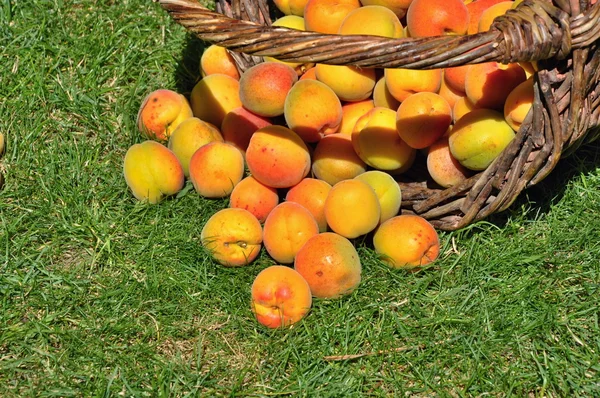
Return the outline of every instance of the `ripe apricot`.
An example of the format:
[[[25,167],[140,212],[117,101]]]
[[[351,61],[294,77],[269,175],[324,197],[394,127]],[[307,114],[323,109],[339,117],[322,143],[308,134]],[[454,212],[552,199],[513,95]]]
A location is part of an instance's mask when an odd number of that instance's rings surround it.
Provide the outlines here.
[[[439,255],[440,245],[439,238],[437,232],[429,222],[422,217],[414,215],[401,215],[392,218],[381,224],[375,233],[373,239],[373,244],[376,252],[382,256],[382,261],[393,268],[411,268],[424,266],[436,260]]]
[[[324,298],[335,299],[352,293],[360,285],[362,268],[359,256],[355,248],[349,240],[338,234],[329,232],[324,232],[310,238],[298,252],[294,262],[294,269],[304,277],[310,287],[312,295],[317,298]]]

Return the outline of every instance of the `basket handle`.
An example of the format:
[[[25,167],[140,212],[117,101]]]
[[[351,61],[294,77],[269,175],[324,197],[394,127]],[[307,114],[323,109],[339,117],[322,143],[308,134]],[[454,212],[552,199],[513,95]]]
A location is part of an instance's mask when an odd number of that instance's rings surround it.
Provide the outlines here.
[[[449,67],[493,61],[504,63],[541,60],[553,58],[564,59],[575,49],[588,46],[600,38],[600,1],[588,7],[586,11],[571,17],[568,12],[573,11],[569,0],[555,0],[556,5],[544,0],[526,0],[504,15],[497,17],[489,31],[472,35],[393,39],[375,36],[359,35],[333,35],[269,26],[231,18],[210,10],[191,0],[159,0],[160,4],[176,22],[203,40],[227,48],[232,51],[259,56],[270,56],[286,61],[340,65],[352,65],[360,67],[430,69]]]

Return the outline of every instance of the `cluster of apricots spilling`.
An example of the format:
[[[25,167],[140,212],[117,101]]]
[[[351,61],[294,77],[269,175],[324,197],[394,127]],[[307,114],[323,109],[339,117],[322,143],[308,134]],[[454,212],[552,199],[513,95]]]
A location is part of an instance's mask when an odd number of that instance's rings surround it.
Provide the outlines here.
[[[263,248],[277,264],[260,271],[251,287],[251,309],[260,323],[272,328],[291,325],[306,316],[314,298],[336,299],[354,292],[361,282],[361,262],[352,239],[368,236],[383,262],[394,268],[419,268],[437,259],[441,245],[436,231],[422,216],[400,215],[402,196],[397,178],[416,162],[423,162],[432,182],[447,189],[490,165],[513,138],[532,106],[535,65],[487,63],[435,70],[373,69],[321,64],[298,64],[269,58],[240,74],[228,50],[211,44],[200,57],[200,79],[188,97],[167,89],[155,90],[144,99],[136,121],[145,141],[130,147],[124,159],[125,180],[136,198],[154,203],[181,190],[187,178],[199,194],[207,198],[228,198],[230,206],[212,215],[202,229],[200,240],[216,262],[229,267],[245,266],[255,260]],[[470,34],[488,30],[494,18],[514,7],[518,1],[482,0],[274,0],[276,6],[286,15],[274,22],[275,26],[326,33],[375,35],[393,38]]]

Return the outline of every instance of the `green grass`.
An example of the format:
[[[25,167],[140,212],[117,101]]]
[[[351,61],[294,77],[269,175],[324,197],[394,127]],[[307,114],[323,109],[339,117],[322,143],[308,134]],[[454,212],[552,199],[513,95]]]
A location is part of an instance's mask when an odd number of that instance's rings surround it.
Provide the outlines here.
[[[389,270],[378,260],[366,240],[357,242],[363,265],[363,282],[354,294],[339,300],[317,300],[307,318],[289,330],[268,331],[256,323],[249,309],[249,287],[258,271],[273,263],[264,252],[254,264],[242,269],[226,269],[211,261],[201,247],[198,236],[205,220],[228,202],[202,199],[192,190],[154,206],[136,202],[128,190],[121,173],[123,156],[130,145],[142,140],[133,123],[142,98],[153,89],[164,87],[188,93],[197,77],[198,57],[202,47],[150,0],[94,1],[0,0],[0,131],[7,136],[7,151],[0,164],[7,181],[0,195],[0,395],[4,397],[41,396],[184,396],[192,395],[291,396],[600,396],[600,336],[598,296],[600,292],[600,177],[598,144],[587,145],[561,164],[541,185],[526,192],[510,210],[458,232],[441,234],[443,253],[434,267],[420,274]],[[359,355],[353,359],[339,360],[343,355]]]

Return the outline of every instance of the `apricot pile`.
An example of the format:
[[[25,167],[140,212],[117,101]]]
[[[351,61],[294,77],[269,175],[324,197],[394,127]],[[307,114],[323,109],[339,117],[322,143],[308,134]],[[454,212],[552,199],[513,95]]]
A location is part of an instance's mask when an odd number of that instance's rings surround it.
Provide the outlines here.
[[[252,263],[262,250],[277,264],[259,272],[251,288],[251,307],[259,323],[272,328],[292,325],[308,313],[313,299],[336,299],[353,293],[361,284],[362,264],[353,243],[357,239],[370,242],[383,263],[395,269],[418,269],[437,260],[441,246],[437,232],[423,217],[399,214],[403,197],[397,178],[419,162],[428,173],[431,183],[446,188],[459,184],[475,172],[486,169],[507,146],[527,116],[533,101],[533,64],[501,64],[493,62],[437,70],[373,69],[344,66],[282,62],[272,57],[240,74],[229,52],[211,44],[200,57],[200,78],[188,97],[167,89],[156,89],[143,100],[136,121],[144,141],[129,148],[124,160],[125,181],[137,199],[155,204],[182,189],[187,179],[201,197],[228,199],[228,207],[211,216],[202,229],[201,242],[209,255],[222,266],[239,267]],[[372,35],[394,38],[469,34],[488,30],[494,18],[516,5],[511,1],[485,0],[277,0],[273,2],[286,16],[274,22],[275,26],[326,33]]]

